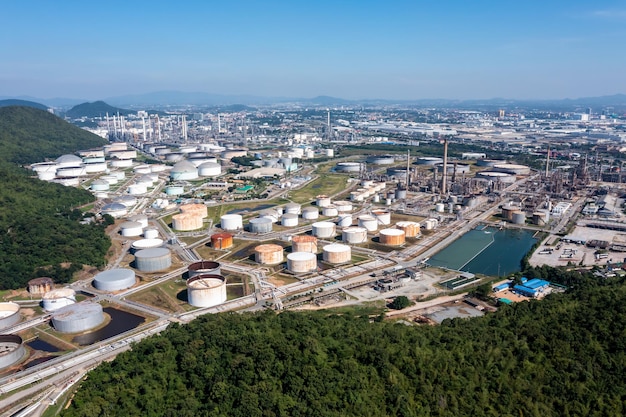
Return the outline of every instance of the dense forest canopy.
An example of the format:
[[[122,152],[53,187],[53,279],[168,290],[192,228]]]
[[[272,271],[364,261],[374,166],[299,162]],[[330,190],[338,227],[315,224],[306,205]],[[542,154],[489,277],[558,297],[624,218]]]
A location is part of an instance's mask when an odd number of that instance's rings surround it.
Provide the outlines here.
[[[327,312],[224,314],[205,316],[185,326],[173,325],[161,335],[143,341],[111,363],[104,363],[88,375],[63,416],[286,416],[613,416],[626,414],[626,285],[623,281],[598,283],[576,275],[576,289],[566,294],[552,294],[542,301],[522,302],[481,318],[448,320],[438,327],[417,327],[373,320],[353,314],[338,315]]]
[[[5,99],[0,101],[0,107],[15,106],[20,106],[36,108],[42,110],[47,111],[48,107],[40,103],[35,102],[26,100],[14,99]]]
[[[119,114],[124,116],[136,112],[130,110],[114,107],[102,101],[94,101],[96,102],[78,104],[70,109],[65,114],[66,116],[72,118],[78,118],[87,117],[91,118],[98,117],[104,117],[107,113],[111,116]]]
[[[3,183],[0,192],[0,290],[24,287],[29,279],[38,276],[50,276],[58,282],[68,281],[76,270],[84,265],[103,266],[110,241],[103,231],[104,225],[93,224],[81,225],[82,214],[77,207],[94,201],[94,197],[85,190],[42,181],[32,177],[32,173],[19,167],[14,163],[29,163],[96,146],[101,146],[106,142],[99,137],[74,126],[45,111],[23,107],[0,107],[0,177]]]
[[[21,164],[28,164],[42,161],[48,158],[57,158],[63,154],[76,152],[77,150],[103,146],[107,141],[103,138],[72,125],[49,112],[33,108],[12,106],[0,108],[0,160]]]

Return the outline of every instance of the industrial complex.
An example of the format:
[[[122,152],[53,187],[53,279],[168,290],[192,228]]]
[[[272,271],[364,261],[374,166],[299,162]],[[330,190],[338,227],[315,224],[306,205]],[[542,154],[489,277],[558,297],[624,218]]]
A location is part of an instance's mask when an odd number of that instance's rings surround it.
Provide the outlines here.
[[[474,316],[507,303],[541,298],[563,288],[536,277],[519,277],[520,263],[527,254],[529,264],[592,268],[600,277],[620,273],[626,249],[622,165],[612,154],[620,150],[626,133],[606,109],[581,121],[576,114],[549,115],[502,112],[411,110],[403,120],[395,111],[350,109],[332,110],[318,109],[313,118],[296,108],[282,113],[273,109],[271,120],[264,112],[175,113],[165,116],[140,111],[131,116],[103,115],[93,120],[93,131],[111,140],[103,149],[92,149],[31,165],[32,173],[40,179],[89,190],[97,198],[92,214],[111,219],[112,256],[107,267],[63,286],[44,276],[30,281],[21,298],[0,302],[0,395],[32,383],[34,374],[44,375],[50,368],[62,373],[89,361],[99,361],[128,348],[129,343],[164,329],[169,322],[186,322],[200,315],[217,312],[318,308],[390,300],[402,294],[418,302],[410,311],[435,322],[450,314],[463,317],[463,310],[447,304],[463,299],[480,284],[493,284],[493,305],[468,298]]]

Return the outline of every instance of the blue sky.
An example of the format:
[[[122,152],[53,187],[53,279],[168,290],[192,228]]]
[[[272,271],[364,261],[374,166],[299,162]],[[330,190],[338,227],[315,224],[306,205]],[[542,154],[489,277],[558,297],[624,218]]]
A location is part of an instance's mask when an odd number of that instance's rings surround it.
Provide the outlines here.
[[[372,98],[399,99],[442,98],[569,98],[626,93],[626,1],[491,1],[367,1],[209,1],[125,1],[21,0],[3,2],[0,11],[0,96],[68,97],[94,100],[113,96],[167,90],[291,97],[326,95],[355,99]]]

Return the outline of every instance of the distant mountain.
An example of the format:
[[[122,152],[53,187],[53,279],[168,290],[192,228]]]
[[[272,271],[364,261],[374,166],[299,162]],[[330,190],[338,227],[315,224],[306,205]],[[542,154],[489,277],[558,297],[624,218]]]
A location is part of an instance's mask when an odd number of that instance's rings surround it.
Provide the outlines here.
[[[42,161],[47,158],[55,158],[66,153],[72,153],[78,150],[102,146],[107,143],[105,139],[77,127],[46,111],[28,107],[0,107],[0,160],[20,164],[27,164]]]
[[[199,92],[163,91],[141,94],[120,96],[107,98],[106,101],[115,105],[126,106],[136,108],[140,106],[155,106],[159,107],[193,105],[194,106],[207,106],[226,105],[245,104],[249,105],[254,104],[270,104],[286,99],[264,97],[248,95],[224,95]]]
[[[35,108],[42,110],[47,110],[48,107],[40,103],[35,102],[31,101],[16,99],[6,99],[4,100],[0,100],[0,107],[15,106],[21,106]]]
[[[107,113],[111,116],[118,114],[126,116],[127,115],[135,112],[135,111],[114,107],[102,101],[97,101],[90,103],[83,103],[73,107],[65,113],[66,117],[74,119],[85,117],[93,118],[94,117],[104,117]]]

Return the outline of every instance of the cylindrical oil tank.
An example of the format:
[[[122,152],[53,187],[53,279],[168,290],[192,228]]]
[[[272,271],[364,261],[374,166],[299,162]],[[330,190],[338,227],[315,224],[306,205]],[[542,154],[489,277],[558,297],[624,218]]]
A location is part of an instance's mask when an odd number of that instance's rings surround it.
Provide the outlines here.
[[[128,209],[125,205],[118,203],[111,203],[102,207],[101,211],[102,215],[106,214],[110,215],[115,218],[118,218],[124,216],[128,213]]]
[[[55,311],[61,308],[76,302],[75,295],[75,291],[70,288],[59,288],[50,291],[44,294],[42,298],[42,307],[47,311]]]
[[[116,185],[119,181],[117,177],[113,175],[105,175],[99,178],[104,181],[105,181],[110,185]]]
[[[183,160],[185,156],[185,155],[181,153],[171,152],[165,155],[164,159],[169,162],[178,162]]]
[[[281,219],[281,225],[287,227],[294,227],[298,225],[298,220],[299,218],[297,214],[291,213],[284,213]]]
[[[445,210],[445,204],[443,203],[436,203],[435,206],[435,211],[439,213],[443,213]]]
[[[140,223],[143,228],[146,228],[148,225],[148,216],[144,214],[137,214],[130,217],[129,220],[133,222],[137,222]]]
[[[141,250],[135,253],[135,267],[142,272],[155,272],[165,270],[171,266],[172,260],[170,251],[166,248],[153,248]]]
[[[356,173],[360,172],[362,165],[361,163],[355,162],[339,162],[341,163],[337,163],[335,167],[335,171],[340,172],[349,172]]]
[[[93,285],[97,289],[110,292],[119,291],[132,287],[136,282],[135,272],[133,270],[125,268],[115,268],[98,273],[94,278]],[[145,249],[144,251],[151,250],[149,249]]]
[[[400,199],[405,199],[407,196],[407,190],[401,189],[396,189],[395,192],[395,197],[397,200]]]
[[[283,247],[279,245],[273,244],[264,244],[255,247],[255,259],[257,263],[263,264],[267,264],[271,265],[280,263],[284,261],[283,254]]]
[[[353,206],[351,202],[345,201],[335,201],[334,205],[339,213],[345,212],[349,212],[353,210]]]
[[[294,235],[291,240],[292,246],[292,252],[304,252],[317,253],[318,246],[317,243],[317,238],[313,236],[307,235]]]
[[[313,253],[307,252],[294,252],[287,255],[287,267],[290,272],[295,273],[306,273],[314,271],[317,269],[317,255]]]
[[[379,203],[380,201],[380,195],[378,194],[374,194],[373,198],[373,202],[375,203]]]
[[[358,244],[363,243],[367,241],[367,229],[363,227],[349,227],[342,230],[342,241],[347,243],[354,244]]]
[[[493,165],[493,171],[509,173],[515,175],[530,175],[530,169],[528,166],[515,164],[509,164],[505,163],[503,164],[497,164]]]
[[[116,168],[127,168],[132,167],[133,161],[132,159],[114,159],[110,161],[110,166]]]
[[[284,206],[284,211],[285,213],[300,214],[301,209],[301,205],[296,203],[289,203]]]
[[[211,236],[211,247],[215,249],[220,250],[231,248],[234,244],[233,239],[233,235],[229,233],[223,232],[221,233],[216,233]]]
[[[333,217],[338,215],[338,211],[336,207],[334,205],[330,205],[323,208],[322,211],[323,216],[329,217]]]
[[[198,175],[205,177],[213,177],[221,175],[221,166],[219,163],[209,162],[204,162],[198,166]]]
[[[393,168],[387,168],[386,172],[387,176],[394,177],[398,179],[402,179],[406,180],[407,176],[407,169],[405,168],[391,167]]]
[[[421,157],[417,159],[417,164],[421,165],[425,165],[432,166],[443,162],[443,159],[439,157]]]
[[[181,213],[193,214],[202,217],[203,219],[209,216],[209,212],[207,208],[204,204],[184,204],[179,207]]]
[[[155,248],[162,247],[164,243],[163,239],[157,238],[146,238],[135,241],[131,244],[131,248],[134,252],[145,249]]]
[[[189,265],[188,270],[188,274],[189,278],[195,277],[199,275],[208,274],[212,274],[221,275],[221,267],[220,263],[214,261],[206,260],[200,260],[202,261],[195,262]]]
[[[373,210],[372,213],[376,218],[379,224],[385,225],[389,225],[391,222],[391,214],[389,211],[385,210]]]
[[[545,213],[543,212],[535,212],[532,214],[532,218],[533,224],[540,226],[545,226],[546,224]]]
[[[516,180],[516,176],[506,172],[484,171],[476,173],[476,178],[480,178],[489,180],[494,181],[498,181],[507,184],[513,184]]]
[[[327,245],[323,247],[323,260],[330,263],[337,264],[349,262],[351,259],[351,250],[350,246],[343,244],[336,243],[338,244],[333,244]]]
[[[343,228],[352,226],[353,219],[351,214],[340,214],[337,222],[338,226]]]
[[[129,195],[139,195],[147,193],[148,188],[146,184],[144,183],[140,183],[136,184],[131,184],[128,188],[127,190]]]
[[[317,207],[307,207],[303,209],[302,210],[302,218],[306,220],[313,220],[318,218],[319,216],[319,211]]]
[[[508,221],[512,221],[514,213],[518,212],[519,211],[519,207],[511,205],[506,205],[502,207],[502,217]]]
[[[266,218],[270,219],[273,223],[277,223],[281,215],[278,214],[276,210],[272,209],[267,209],[269,210],[263,210],[259,215],[260,218]]]
[[[387,229],[382,229],[379,234],[379,239],[381,244],[390,245],[401,245],[405,243],[405,233],[403,230],[392,228]]]
[[[415,237],[419,235],[420,233],[420,223],[411,221],[402,221],[396,223],[396,227],[400,230],[404,231],[406,237]]]
[[[187,295],[189,304],[196,307],[210,307],[221,304],[227,300],[226,279],[222,276],[218,274],[201,274],[187,280]]]
[[[153,239],[158,238],[159,234],[158,230],[155,228],[145,228],[143,234],[144,238],[149,239]]]
[[[95,180],[91,183],[90,187],[92,191],[105,191],[109,190],[110,186],[109,182],[105,180],[99,179],[100,180]]]
[[[423,226],[425,230],[431,230],[435,229],[438,225],[438,221],[437,220],[433,218],[429,218],[423,222]]]
[[[373,156],[368,156],[366,159],[366,163],[370,164],[381,165],[390,165],[395,163],[395,158],[391,155],[371,155]]]
[[[184,186],[180,185],[170,185],[172,186],[167,186],[165,189],[165,193],[170,196],[174,196],[184,194],[185,190],[184,191]]]
[[[351,192],[350,193],[350,200],[353,201],[360,202],[364,200],[364,195],[357,191],[353,191]]]
[[[316,206],[321,207],[325,207],[331,204],[331,199],[329,196],[325,195],[318,195],[316,198]]]
[[[4,329],[12,326],[18,323],[21,319],[20,312],[20,308],[19,304],[12,302],[0,302],[0,329]]]
[[[249,231],[252,233],[270,233],[272,230],[272,226],[273,224],[271,219],[263,217],[259,218],[254,218],[250,220],[249,225]]]
[[[134,167],[133,171],[137,174],[141,174],[142,175],[151,173],[151,169],[149,165],[145,164],[144,164]]]
[[[241,215],[235,214],[226,214],[221,216],[220,220],[221,228],[224,230],[233,230],[231,231],[243,229],[243,220]]]
[[[336,225],[331,222],[317,222],[312,224],[312,233],[314,237],[321,238],[327,238],[334,237],[336,233]]]
[[[376,231],[378,228],[378,221],[376,217],[368,215],[363,215],[358,217],[358,226],[366,229],[369,231]]]
[[[201,216],[193,214],[185,213],[180,213],[172,216],[172,228],[175,230],[184,231],[188,231],[200,229],[203,227],[203,220]]]
[[[113,171],[108,174],[115,177],[119,180],[123,180],[124,179],[126,175],[124,171]]]
[[[28,281],[28,292],[32,295],[41,295],[52,290],[54,287],[54,282],[52,278],[48,277],[38,277]]]
[[[449,176],[455,173],[458,175],[470,172],[470,165],[463,163],[458,163],[454,164],[454,163],[447,162],[446,166],[446,170]],[[443,163],[435,165],[438,172],[443,172]]]
[[[11,366],[19,362],[26,356],[27,352],[21,337],[17,335],[9,334],[11,335],[0,335],[0,370]]]
[[[80,333],[95,328],[104,322],[104,317],[102,305],[87,301],[66,306],[53,313],[52,318],[52,326],[58,331],[64,333]]]
[[[512,223],[521,225],[524,224],[525,224],[526,217],[524,212],[522,211],[515,211],[512,216]]]
[[[504,160],[484,159],[478,159],[476,162],[476,166],[492,167],[497,164],[503,164],[507,162]]]
[[[141,223],[133,221],[126,221],[120,225],[120,234],[125,237],[140,236],[143,232],[143,228]]]
[[[77,177],[86,175],[86,170],[84,166],[70,166],[68,167],[62,167],[57,169],[56,172],[56,176],[62,178],[66,177],[70,178],[73,177]]]

